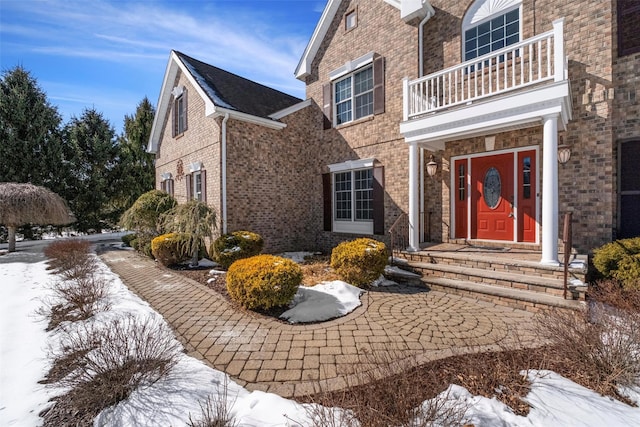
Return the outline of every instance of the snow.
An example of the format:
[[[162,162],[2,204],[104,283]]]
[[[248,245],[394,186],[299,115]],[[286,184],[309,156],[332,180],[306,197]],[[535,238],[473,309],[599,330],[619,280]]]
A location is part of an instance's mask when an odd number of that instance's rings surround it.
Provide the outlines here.
[[[343,316],[349,313],[361,305],[360,296],[363,290],[342,281],[337,280],[329,282],[323,282],[312,287],[301,286],[294,297],[289,310],[281,314],[280,318],[287,320],[291,323],[300,323],[319,322]]]
[[[565,378],[554,372],[533,370],[520,372],[526,375],[531,383],[531,389],[525,399],[531,406],[530,412],[526,417],[517,415],[506,405],[495,398],[489,398],[471,395],[465,388],[453,384],[435,399],[452,399],[447,405],[456,405],[460,408],[466,408],[466,422],[477,427],[488,426],[541,426],[586,427],[622,427],[640,425],[640,408],[630,406],[608,397],[602,396]],[[427,406],[429,401],[425,401],[422,406]]]
[[[285,252],[279,255],[282,257],[290,259],[295,262],[299,264],[304,262],[306,257],[314,255],[316,253],[303,251],[300,251],[296,252]]]
[[[37,382],[44,377],[49,365],[46,356],[47,345],[55,346],[58,333],[45,331],[46,323],[33,314],[47,295],[47,285],[53,278],[47,271],[41,248],[46,244],[35,242],[21,242],[18,252],[0,256],[0,426],[40,426],[39,412],[49,405],[48,400],[59,392],[52,388],[47,388]],[[136,390],[129,399],[100,413],[94,425],[148,427],[159,425],[186,426],[190,416],[195,420],[199,418],[201,410],[207,399],[225,399],[238,426],[283,426],[313,425],[310,413],[312,408],[330,411],[338,418],[341,410],[300,404],[273,394],[258,391],[250,392],[234,382],[226,375],[180,352],[179,361],[170,375],[150,387]],[[532,384],[526,400],[532,407],[527,417],[515,415],[511,409],[496,399],[474,396],[462,387],[452,385],[441,395],[451,399],[447,404],[467,407],[467,422],[477,426],[605,426],[610,427],[640,425],[640,409],[600,395],[550,371],[528,371],[521,374],[527,375]],[[310,311],[306,318],[317,320],[320,315],[345,312],[347,306],[358,307],[361,290],[343,282],[325,282],[312,288],[304,287],[292,317],[296,322]],[[91,322],[106,321],[129,313],[136,316],[156,316],[159,322],[164,320],[148,304],[129,291],[119,278],[102,263],[100,273],[111,282],[110,295],[111,311],[97,314]],[[640,402],[640,388],[620,389],[630,399]]]
[[[208,95],[216,106],[229,109],[236,110],[236,108],[222,100],[219,94],[207,83],[206,79],[202,77],[190,63],[186,60],[182,61],[189,71],[194,77],[201,87],[204,88]]]
[[[418,274],[408,271],[400,268],[396,266],[387,265],[384,270],[385,274],[386,274],[409,279],[417,278],[421,278],[422,277]]]

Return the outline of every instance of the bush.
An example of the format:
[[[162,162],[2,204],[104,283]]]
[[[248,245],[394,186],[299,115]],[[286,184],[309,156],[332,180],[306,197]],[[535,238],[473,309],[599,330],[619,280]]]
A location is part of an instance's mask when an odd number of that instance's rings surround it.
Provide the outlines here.
[[[246,308],[251,309],[269,309],[273,307],[284,306],[291,302],[302,280],[302,271],[296,263],[288,259],[271,255],[260,255],[240,260],[233,263],[229,268],[226,279],[227,290],[231,298]]]
[[[264,242],[262,238],[259,234],[247,231],[238,231],[220,236],[214,243],[211,251],[216,262],[220,264],[223,268],[228,269],[233,262],[240,259],[247,258],[260,254],[264,246]]]
[[[628,290],[640,290],[640,254],[633,255],[627,255],[620,260],[618,264],[618,269],[612,272],[613,277],[621,282],[624,288]]]
[[[385,244],[375,240],[367,238],[360,238],[355,240],[341,243],[333,249],[331,256],[331,267],[340,275],[343,280],[355,286],[362,287],[368,285],[379,277],[384,271],[388,258]]]
[[[44,248],[44,254],[49,260],[49,268],[56,273],[60,274],[66,279],[71,279],[85,276],[91,273],[95,268],[95,262],[90,256],[90,242],[78,239],[71,239],[69,240],[63,240],[55,241]]]
[[[174,338],[172,331],[160,321],[152,319],[140,319],[128,316],[106,322],[85,324],[83,328],[70,330],[61,335],[61,345],[51,350],[52,367],[47,376],[49,380],[59,377],[58,381],[51,385],[57,390],[67,390],[66,394],[53,398],[54,405],[40,414],[44,419],[44,425],[68,425],[70,413],[73,418],[73,425],[93,425],[95,417],[104,409],[128,398],[135,390],[152,385],[168,374],[178,361],[180,354],[180,345]],[[96,420],[95,425],[104,425],[105,420]],[[68,373],[57,376],[57,372]]]
[[[605,278],[609,278],[614,277],[614,272],[620,268],[620,263],[622,259],[628,256],[632,256],[640,253],[640,237],[635,238],[621,239],[604,245],[594,250],[593,264],[598,271]]]
[[[141,195],[133,204],[122,216],[120,220],[120,225],[129,230],[134,230],[138,232],[153,234],[157,235],[159,231],[157,227],[160,216],[174,207],[177,203],[174,197],[165,192],[158,190],[152,190]]]
[[[133,233],[132,233],[122,236],[121,239],[122,241],[126,247],[132,247],[132,241],[136,240],[137,238],[137,234]]]
[[[167,233],[154,238],[151,242],[151,252],[155,259],[165,266],[176,264],[187,260],[190,256],[185,243],[188,239],[187,235],[183,233]]]

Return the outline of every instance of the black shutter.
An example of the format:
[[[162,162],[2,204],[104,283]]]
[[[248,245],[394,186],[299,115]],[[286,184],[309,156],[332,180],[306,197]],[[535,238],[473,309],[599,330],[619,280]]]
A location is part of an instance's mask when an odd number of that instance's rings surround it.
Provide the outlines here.
[[[186,191],[187,201],[190,201],[192,198],[192,191],[193,189],[192,184],[192,180],[193,176],[190,174],[185,176],[186,186]]]
[[[384,71],[384,58],[380,56],[375,56],[373,63],[373,71],[374,89],[373,87],[374,95],[374,114],[380,114],[385,112],[385,89],[384,84],[385,80]]]
[[[201,173],[201,179],[202,187],[201,185],[202,197],[202,201],[206,203],[207,199],[206,188],[206,170],[202,170]]]
[[[330,173],[326,173],[322,175],[323,193],[323,199],[324,231],[332,231],[332,196],[331,175]]]
[[[172,129],[172,137],[174,137],[177,135],[178,121],[178,107],[177,98],[174,97],[171,117],[172,117],[171,123]]]
[[[373,232],[377,235],[382,235],[385,233],[384,196],[384,166],[373,167],[373,199],[372,203],[373,207]]]
[[[323,122],[323,129],[330,129],[332,126],[332,83],[328,83],[323,86],[323,111],[324,115]]]
[[[182,96],[183,100],[183,114],[184,126],[182,130],[183,132],[187,130],[188,126],[188,109],[187,104],[188,96],[188,92],[186,88],[184,88]]]
[[[167,192],[166,184],[166,180],[162,180],[164,181],[161,181],[160,186],[161,191]]]

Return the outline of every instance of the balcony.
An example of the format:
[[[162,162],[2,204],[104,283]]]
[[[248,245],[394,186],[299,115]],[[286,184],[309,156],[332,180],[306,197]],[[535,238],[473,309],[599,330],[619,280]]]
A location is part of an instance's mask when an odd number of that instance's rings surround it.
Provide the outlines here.
[[[421,142],[427,149],[442,149],[446,141],[490,132],[536,125],[544,115],[557,114],[562,117],[558,125],[566,125],[571,113],[570,94],[563,33],[564,19],[553,22],[553,29],[521,42],[415,80],[405,79],[403,83],[403,121],[399,127],[407,142]]]

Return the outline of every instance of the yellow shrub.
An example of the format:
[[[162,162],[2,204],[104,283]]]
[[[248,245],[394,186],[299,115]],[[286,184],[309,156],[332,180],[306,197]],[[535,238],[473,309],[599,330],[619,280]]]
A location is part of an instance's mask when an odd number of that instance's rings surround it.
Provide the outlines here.
[[[303,276],[302,271],[296,263],[288,259],[271,255],[260,255],[239,260],[229,267],[226,278],[227,291],[232,299],[249,309],[267,309],[278,306],[283,306],[290,303],[297,291]]]
[[[355,286],[362,287],[368,285],[375,280],[382,274],[387,263],[387,253],[385,244],[375,240],[367,238],[360,238],[355,240],[341,243],[333,249],[331,256],[331,266],[344,281]]]
[[[595,267],[601,274],[605,278],[615,277],[620,267],[620,263],[625,257],[632,256],[640,253],[640,237],[634,238],[622,239],[606,244],[594,250],[593,263]],[[627,263],[632,261],[626,260]]]
[[[248,231],[237,231],[223,235],[216,239],[212,246],[212,254],[216,262],[220,264],[223,268],[228,268],[234,262],[239,259],[248,258],[260,254],[264,246],[264,242],[262,238],[259,234]]]
[[[151,242],[151,253],[159,262],[165,266],[173,265],[186,260],[190,258],[189,254],[186,252],[184,242],[185,237],[183,234],[175,233],[167,233],[154,238]]]

